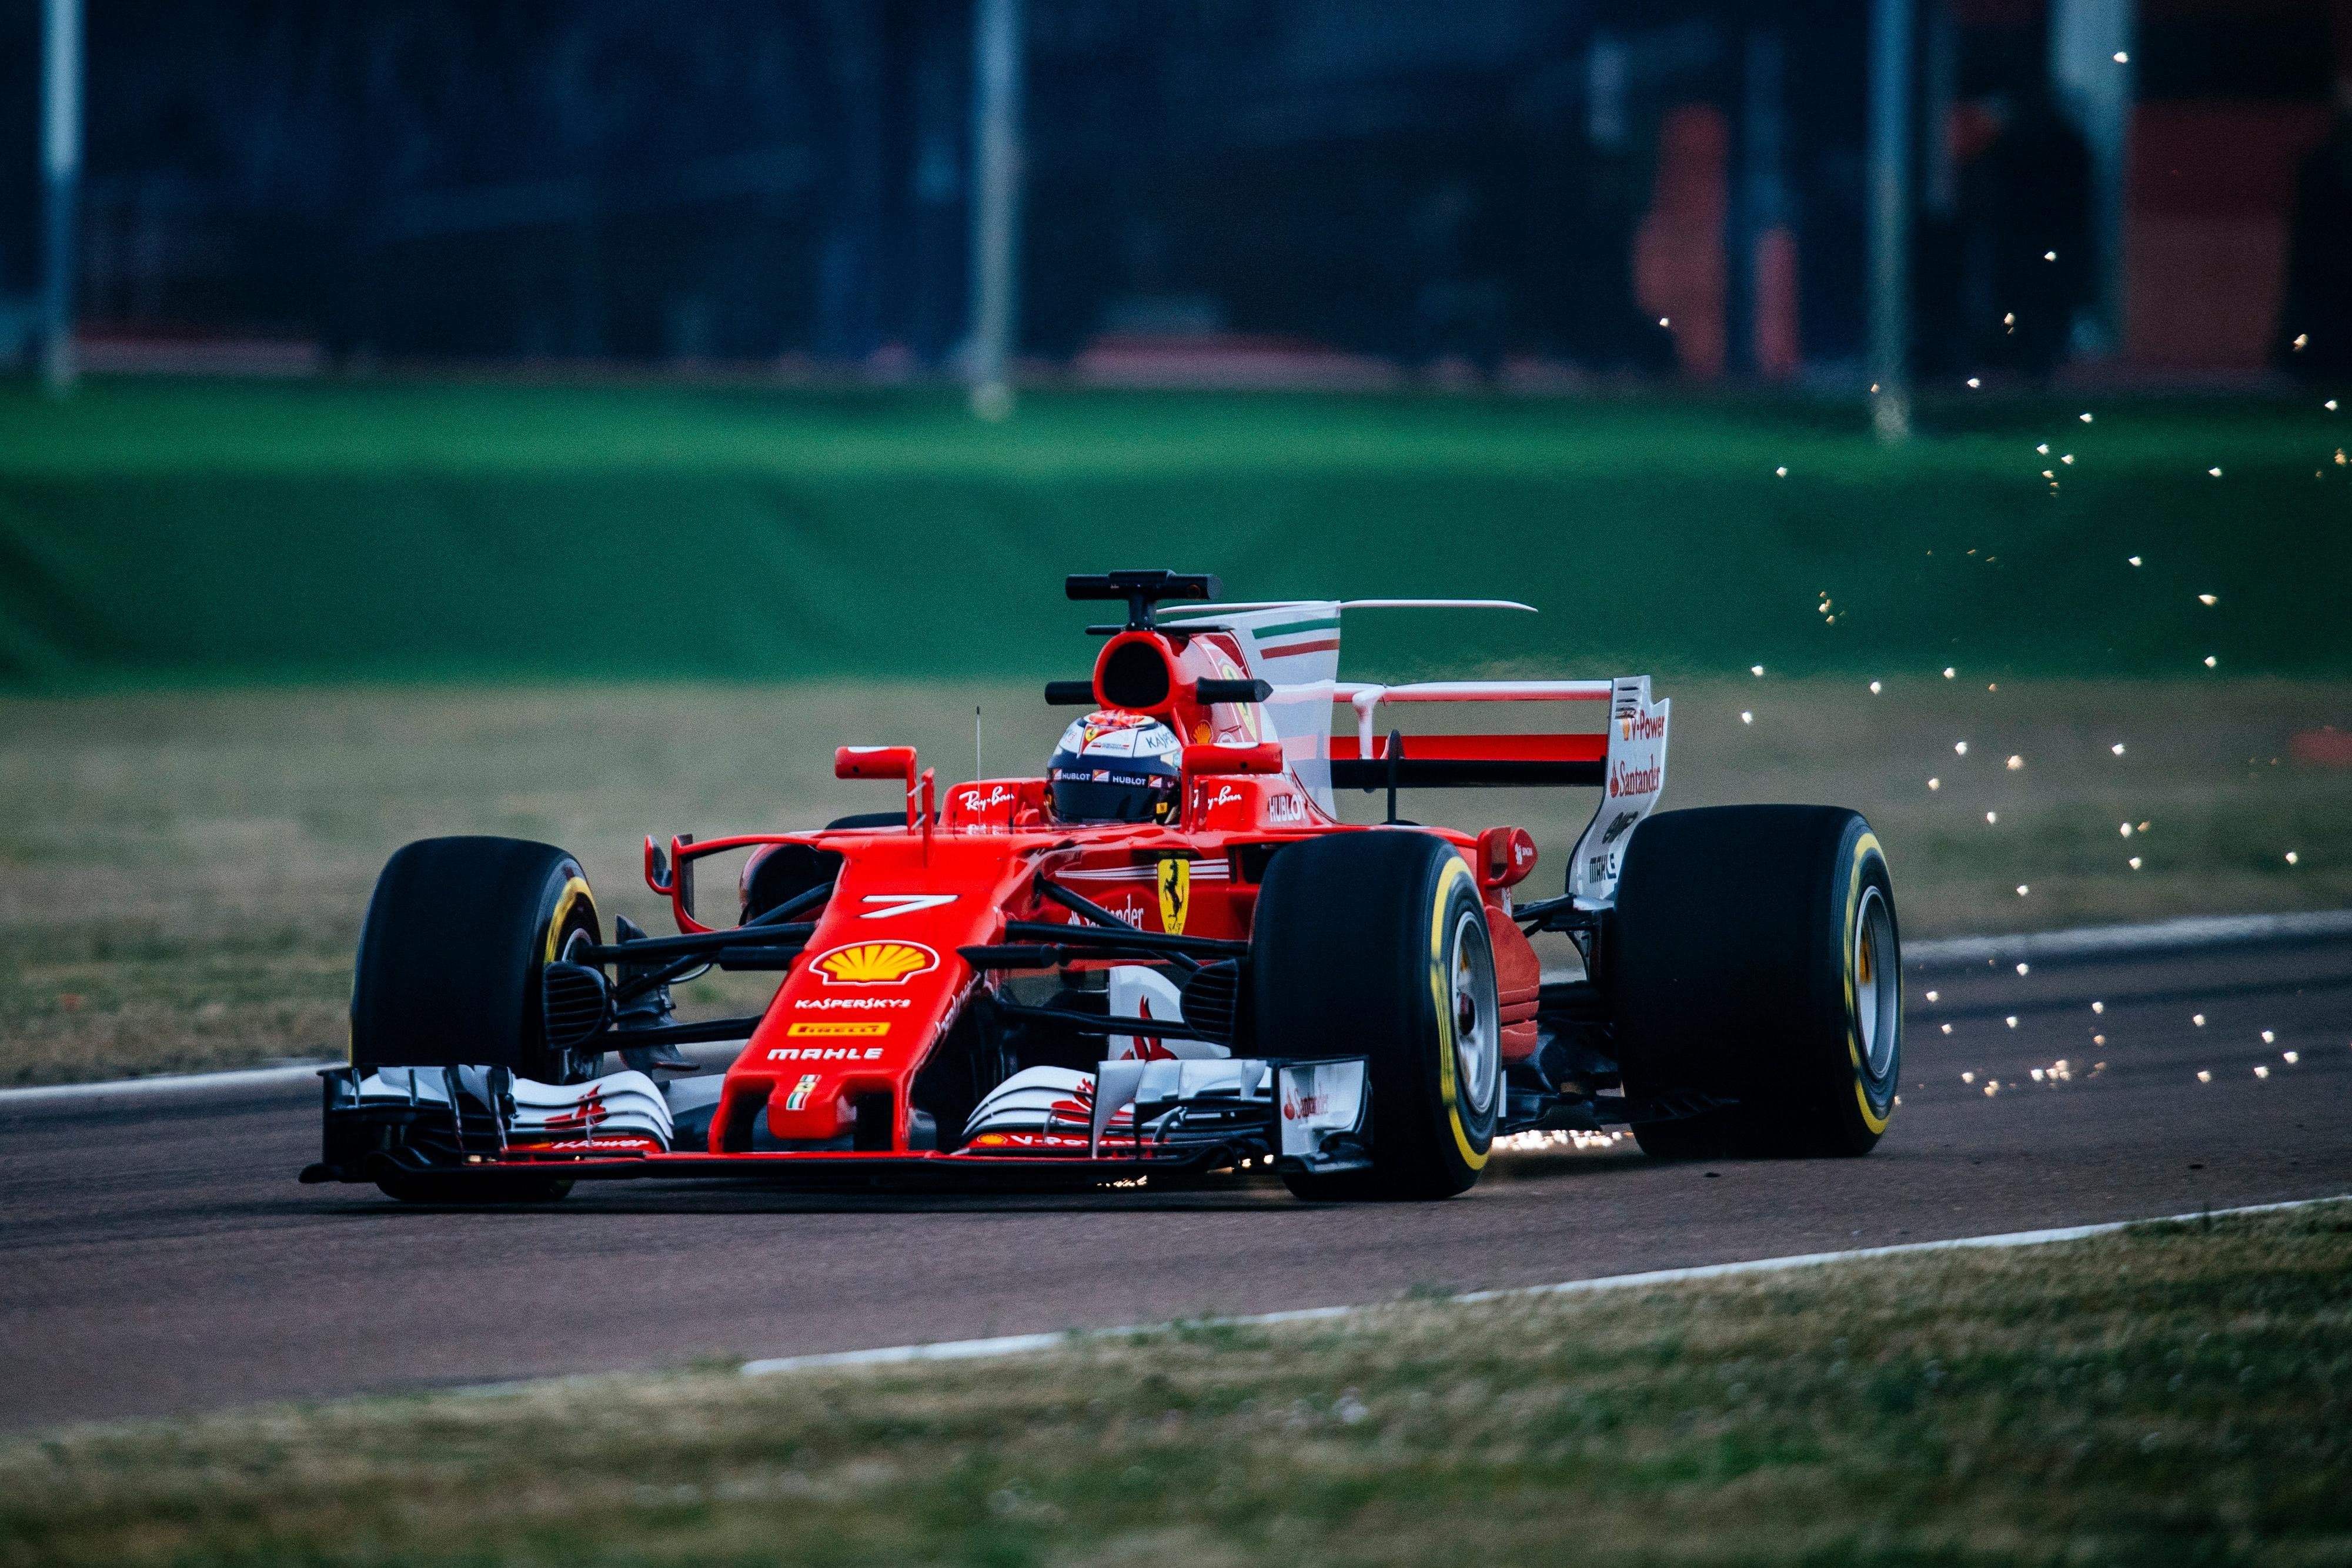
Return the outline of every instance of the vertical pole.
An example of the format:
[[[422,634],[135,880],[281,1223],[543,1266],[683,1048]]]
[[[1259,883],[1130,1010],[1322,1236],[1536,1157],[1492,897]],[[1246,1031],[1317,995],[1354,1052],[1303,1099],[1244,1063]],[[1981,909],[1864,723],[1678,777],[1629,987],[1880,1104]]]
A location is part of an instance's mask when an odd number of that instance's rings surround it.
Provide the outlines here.
[[[1769,341],[1777,334],[1786,340],[1780,304],[1770,293],[1788,270],[1766,253],[1767,246],[1786,240],[1784,48],[1779,27],[1757,22],[1747,29],[1744,48],[1743,89],[1739,116],[1738,179],[1730,225],[1728,344],[1730,364],[1738,371],[1761,375],[1786,373],[1774,355],[1787,344]]]
[[[972,412],[985,419],[1004,419],[1013,407],[1008,364],[1015,341],[1018,308],[1017,269],[1023,168],[1021,122],[1023,31],[1021,0],[975,0],[974,177],[972,196],[969,374]]]
[[[43,335],[45,381],[53,395],[69,392],[77,377],[73,336],[77,198],[81,160],[82,32],[81,0],[45,0],[42,140],[45,210]]]
[[[2089,229],[2093,249],[2091,302],[2077,345],[2093,354],[2113,353],[2122,341],[2124,311],[2126,176],[2135,73],[2130,60],[2136,25],[2136,0],[2053,0],[2050,12],[2049,73],[2057,96],[2083,134],[2088,151],[2092,185]]]
[[[1871,57],[1870,198],[1872,237],[1870,304],[1874,427],[1882,442],[1900,442],[1910,433],[1908,378],[1911,116],[1913,0],[1873,0]]]

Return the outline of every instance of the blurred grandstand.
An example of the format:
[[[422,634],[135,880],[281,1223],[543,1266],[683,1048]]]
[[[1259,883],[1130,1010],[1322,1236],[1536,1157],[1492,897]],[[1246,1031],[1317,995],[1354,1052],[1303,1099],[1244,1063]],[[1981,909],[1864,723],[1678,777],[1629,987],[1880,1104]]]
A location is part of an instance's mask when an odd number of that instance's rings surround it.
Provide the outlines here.
[[[1630,374],[1859,383],[1870,375],[1872,30],[1904,10],[1908,356],[1922,377],[2042,376],[2073,364],[2139,380],[2249,380],[2275,366],[2352,362],[2352,0],[1033,0],[1010,7],[1025,68],[1015,350],[1031,373],[1087,382],[1382,386],[1423,379],[1549,388]],[[906,378],[954,373],[971,312],[976,0],[707,0],[688,9],[629,0],[87,0],[85,144],[72,276],[82,361],[90,368],[308,371],[392,362],[473,361]],[[21,110],[0,123],[0,358],[32,352],[42,263],[40,127]],[[0,104],[40,101],[42,6],[0,13]]]

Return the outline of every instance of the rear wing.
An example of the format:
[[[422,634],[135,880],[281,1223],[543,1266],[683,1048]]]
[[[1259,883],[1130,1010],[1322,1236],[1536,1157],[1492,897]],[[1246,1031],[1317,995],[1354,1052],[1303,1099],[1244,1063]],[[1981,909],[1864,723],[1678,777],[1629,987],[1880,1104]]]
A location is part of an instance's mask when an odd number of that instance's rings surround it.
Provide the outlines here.
[[[1600,787],[1605,793],[1577,846],[1569,868],[1567,890],[1582,906],[1596,907],[1612,902],[1629,833],[1654,807],[1664,783],[1670,700],[1652,701],[1647,675],[1606,681],[1463,681],[1394,685],[1332,684],[1330,697],[1354,709],[1356,734],[1332,737],[1329,766],[1333,783],[1340,788],[1445,788],[1515,786]],[[1407,737],[1398,730],[1378,734],[1377,711],[1388,703],[1598,702],[1610,704],[1605,731]]]
[[[1342,611],[1350,608],[1531,609],[1511,601],[1365,600],[1169,605],[1162,625],[1172,632],[1192,623],[1233,633],[1250,674],[1270,681],[1275,690],[1259,709],[1295,779],[1328,812],[1336,788],[1594,787],[1604,792],[1569,866],[1567,891],[1582,905],[1598,908],[1613,901],[1628,834],[1654,806],[1664,786],[1670,702],[1651,699],[1648,676],[1582,681],[1468,680],[1387,685],[1337,680]],[[1607,703],[1609,718],[1602,731],[1407,737],[1395,730],[1381,734],[1379,711],[1387,703]],[[1353,735],[1332,733],[1332,708],[1342,702],[1354,711]]]

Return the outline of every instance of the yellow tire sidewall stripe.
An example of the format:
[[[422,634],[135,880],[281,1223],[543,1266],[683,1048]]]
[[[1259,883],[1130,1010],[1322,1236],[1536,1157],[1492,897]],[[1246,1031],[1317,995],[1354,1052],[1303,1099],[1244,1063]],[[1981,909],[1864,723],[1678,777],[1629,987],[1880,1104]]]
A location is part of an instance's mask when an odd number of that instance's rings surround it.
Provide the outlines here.
[[[1859,907],[1864,871],[1871,855],[1885,856],[1875,835],[1866,830],[1856,840],[1849,861],[1846,894],[1840,912],[1845,1009],[1849,1053],[1857,1105],[1864,1123],[1873,1134],[1884,1134],[1891,1119],[1891,1110],[1885,1116],[1874,1112],[1867,1092],[1867,1072],[1861,1049],[1861,1028],[1857,1007],[1857,967],[1859,943],[1853,922]]]
[[[547,927],[543,962],[551,963],[557,961],[562,933],[576,902],[585,902],[593,920],[595,915],[595,906],[590,887],[584,877],[575,874],[568,878],[559,892]]]
[[[1454,883],[1470,879],[1470,871],[1458,854],[1450,854],[1440,874],[1434,894],[1432,916],[1429,972],[1433,1008],[1438,1022],[1440,1088],[1451,1132],[1460,1156],[1471,1170],[1481,1170],[1488,1159],[1488,1150],[1474,1147],[1463,1122],[1459,1102],[1454,1019],[1450,990],[1450,974],[1445,953],[1447,913]]]

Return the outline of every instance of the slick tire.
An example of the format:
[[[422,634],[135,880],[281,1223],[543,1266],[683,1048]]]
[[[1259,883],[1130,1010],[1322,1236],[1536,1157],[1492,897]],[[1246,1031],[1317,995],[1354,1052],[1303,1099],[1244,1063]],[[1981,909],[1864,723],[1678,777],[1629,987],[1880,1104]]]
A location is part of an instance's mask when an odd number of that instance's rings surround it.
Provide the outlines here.
[[[1636,1125],[1643,1151],[1659,1157],[1863,1155],[1886,1130],[1899,1081],[1903,1026],[1899,930],[1885,858],[1866,821],[1850,810],[1804,806],[1743,806],[1686,810],[1653,816],[1635,829],[1626,854],[1605,955],[1625,1091],[1633,1099],[1696,1093],[1737,1103],[1694,1117]]]
[[[583,1082],[593,1075],[601,1056],[549,1048],[542,1023],[540,976],[542,967],[603,937],[593,895],[576,859],[551,845],[495,837],[452,837],[414,841],[394,853],[381,873],[369,905],[359,945],[351,1011],[352,1061],[360,1066],[467,1064],[508,1067],[521,1077],[550,1083]]]
[[[1293,1193],[1311,1198],[1423,1200],[1453,1197],[1471,1187],[1486,1164],[1503,1091],[1497,997],[1487,918],[1468,865],[1444,839],[1421,831],[1387,830],[1339,834],[1292,844],[1271,860],[1259,896],[1250,941],[1256,1039],[1267,1054],[1368,1058],[1371,1169],[1324,1176],[1286,1176]]]

